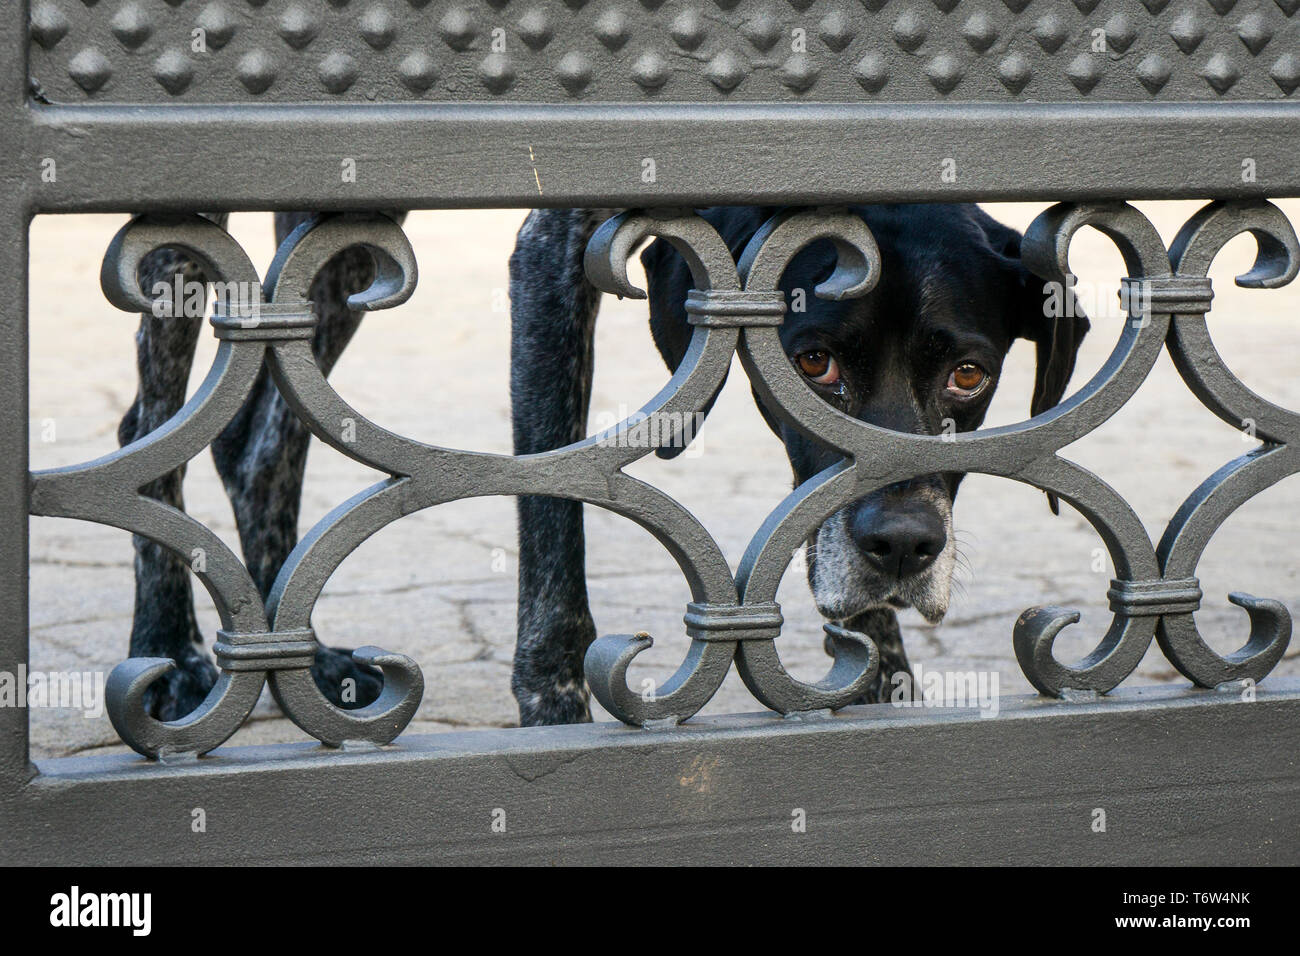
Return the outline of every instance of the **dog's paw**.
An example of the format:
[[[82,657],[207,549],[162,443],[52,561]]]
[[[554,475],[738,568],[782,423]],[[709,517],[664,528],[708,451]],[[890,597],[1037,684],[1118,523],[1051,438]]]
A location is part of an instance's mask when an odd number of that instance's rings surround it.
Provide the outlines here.
[[[568,682],[562,686],[553,686],[538,692],[515,692],[520,708],[520,727],[584,723],[592,721],[589,700],[589,693],[583,682]]]
[[[317,686],[330,702],[343,709],[354,709],[366,706],[376,700],[382,692],[384,681],[381,671],[376,667],[352,660],[352,649],[322,647],[318,649],[311,671]]]
[[[155,681],[146,689],[143,700],[146,712],[155,719],[166,722],[180,719],[195,710],[203,701],[215,683],[218,675],[215,665],[203,654],[196,652],[185,655],[176,661],[176,668]]]

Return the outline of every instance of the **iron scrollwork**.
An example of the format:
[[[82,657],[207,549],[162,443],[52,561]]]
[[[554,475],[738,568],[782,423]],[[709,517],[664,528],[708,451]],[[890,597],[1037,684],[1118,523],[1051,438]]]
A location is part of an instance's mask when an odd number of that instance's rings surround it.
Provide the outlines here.
[[[1204,309],[1188,309],[1175,315],[1167,346],[1180,375],[1197,398],[1222,420],[1239,429],[1251,428],[1262,446],[1220,468],[1193,491],[1171,520],[1157,548],[1165,577],[1194,579],[1195,569],[1210,538],[1228,517],[1247,500],[1287,476],[1300,472],[1300,414],[1277,406],[1254,393],[1230,371],[1210,339]],[[1213,259],[1229,240],[1245,232],[1255,236],[1258,248],[1255,265],[1235,281],[1246,288],[1275,289],[1292,281],[1300,270],[1300,243],[1292,226],[1277,207],[1269,203],[1215,203],[1205,206],[1186,223],[1173,242],[1170,254],[1176,273],[1195,281],[1206,276]],[[1293,629],[1290,613],[1281,602],[1234,591],[1228,600],[1246,610],[1251,624],[1248,639],[1240,649],[1224,658],[1211,650],[1198,633],[1193,616],[1195,605],[1161,616],[1156,636],[1164,654],[1184,676],[1203,688],[1241,680],[1260,680],[1274,668],[1287,649]]]
[[[1101,534],[1123,579],[1158,577],[1157,558],[1138,518],[1121,498],[1096,476],[1056,455],[1056,451],[1096,427],[1123,405],[1145,378],[1161,349],[1168,316],[1156,316],[1126,325],[1111,357],[1101,371],[1065,403],[1025,423],[949,436],[899,434],[855,419],[822,402],[793,370],[773,327],[745,329],[740,357],[755,389],[774,415],[846,454],[845,460],[796,488],[758,533],[741,563],[739,577],[747,601],[774,595],[791,553],[829,514],[876,489],[934,471],[980,472],[1018,479],[1060,496],[1081,512]],[[1014,643],[1023,668],[1039,691],[1057,696],[1069,687],[1106,692],[1135,669],[1154,633],[1154,619],[1120,612],[1093,653],[1075,666],[1062,665],[1050,654],[1055,635],[1078,614],[1063,608],[1039,608],[1021,615]],[[841,267],[816,292],[839,298],[866,290],[880,261],[874,243],[860,217],[825,211],[780,214],[755,236],[742,255],[741,268],[748,281],[773,289],[793,255],[814,239],[831,238],[839,248]],[[1132,272],[1142,276],[1168,274],[1168,262],[1154,228],[1130,206],[1057,207],[1044,214],[1026,238],[1027,253],[1062,271],[1070,234],[1086,224],[1094,224],[1117,240]],[[770,644],[743,645],[737,665],[751,691],[768,706],[786,712],[810,705],[835,707],[845,700],[835,695],[814,695],[785,676]],[[832,633],[831,649],[842,649],[842,638]]]
[[[306,731],[331,746],[356,741],[383,745],[396,737],[413,716],[423,692],[423,678],[414,660],[371,646],[359,648],[353,657],[381,668],[385,686],[378,700],[364,708],[346,712],[327,702],[308,673],[318,645],[308,617],[268,627],[268,615],[252,578],[237,556],[209,529],[180,510],[139,494],[140,487],[184,464],[209,444],[239,411],[269,352],[307,348],[316,320],[309,301],[281,290],[301,291],[330,256],[322,237],[337,238],[340,219],[320,216],[289,237],[282,253],[295,269],[277,260],[277,277],[264,292],[255,267],[229,233],[208,219],[189,216],[177,218],[137,217],[121,229],[106,252],[100,281],[108,301],[126,311],[150,311],[156,304],[138,287],[137,272],[144,257],[161,248],[178,249],[199,263],[210,281],[249,291],[227,299],[242,305],[213,315],[212,324],[220,342],[213,367],[193,397],[170,420],[146,436],[96,460],[84,464],[32,473],[30,509],[33,514],[89,520],[116,526],[154,540],[188,563],[197,548],[204,560],[189,564],[214,601],[222,625],[214,649],[221,674],[207,697],[195,711],[178,720],[162,722],[145,712],[144,693],[152,682],[176,666],[169,658],[130,658],[113,669],[105,686],[106,709],[120,737],[138,752],[156,758],[207,753],[229,738],[248,716],[268,681],[286,713]],[[349,224],[347,231],[372,237],[378,275],[371,287],[353,298],[354,308],[384,308],[405,300],[414,286],[414,258],[397,224],[381,217]]]
[[[1025,675],[1040,692],[1053,697],[1077,691],[1105,694],[1135,670],[1154,637],[1177,668],[1201,687],[1241,678],[1261,679],[1280,660],[1291,635],[1290,616],[1281,602],[1238,594],[1229,597],[1251,614],[1251,635],[1243,649],[1225,659],[1212,652],[1198,636],[1192,616],[1202,597],[1194,569],[1207,540],[1232,510],[1257,492],[1296,471],[1297,415],[1258,398],[1227,370],[1210,342],[1204,321],[1213,294],[1207,269],[1215,253],[1234,235],[1249,230],[1260,242],[1259,260],[1239,284],[1274,289],[1295,277],[1299,260],[1295,233],[1277,208],[1265,202],[1212,203],[1192,218],[1169,251],[1150,220],[1128,203],[1056,204],[1038,217],[1024,236],[1023,258],[1034,273],[1069,287],[1068,251],[1075,232],[1089,225],[1113,240],[1126,265],[1124,304],[1128,315],[1110,356],[1097,373],[1061,405],[1018,424],[940,438],[891,432],[849,417],[817,397],[791,366],[777,335],[784,304],[777,282],[797,252],[816,239],[831,239],[838,253],[837,267],[815,294],[835,299],[865,294],[879,278],[880,258],[873,238],[861,218],[832,209],[782,211],[748,243],[737,265],[739,287],[706,285],[688,293],[687,310],[696,329],[738,328],[740,360],[757,393],[774,416],[843,453],[844,459],[794,490],[756,532],[735,576],[740,606],[717,608],[719,616],[756,622],[772,612],[771,626],[730,641],[739,673],[757,700],[782,713],[842,706],[874,678],[879,656],[869,636],[826,625],[835,663],[827,677],[814,685],[797,681],[784,670],[774,645],[781,628],[775,593],[794,550],[832,512],[875,489],[936,470],[987,473],[1025,482],[1066,500],[1090,522],[1108,549],[1116,574],[1107,593],[1113,620],[1092,652],[1070,665],[1052,654],[1057,635],[1081,616],[1074,608],[1030,607],[1015,623],[1012,646]],[[1141,386],[1166,344],[1192,391],[1219,416],[1237,425],[1254,421],[1264,446],[1212,475],[1178,512],[1157,549],[1129,504],[1103,480],[1057,452],[1111,418]],[[602,702],[624,721],[645,724],[654,712],[631,698],[623,682],[627,663],[649,640],[624,636],[599,640],[588,657],[588,675]],[[625,225],[614,223],[593,239],[587,266],[598,287],[623,294],[641,294],[611,277],[607,255],[621,262],[648,230],[616,236]],[[700,626],[707,620],[693,603],[686,614],[695,653],[701,640],[727,640]],[[623,697],[609,703],[615,681]]]
[[[652,645],[647,633],[601,636],[589,648],[585,663],[588,684],[603,706],[620,719],[631,724],[677,723],[693,715],[717,692],[734,658],[750,686],[765,694],[765,682],[788,681],[787,687],[773,688],[767,700],[782,711],[837,706],[859,695],[878,667],[878,653],[867,636],[834,628],[837,662],[826,679],[817,685],[798,685],[799,701],[788,693],[793,684],[770,649],[757,678],[744,662],[754,659],[754,647],[771,649],[783,622],[774,593],[759,600],[740,600],[737,584],[711,538],[708,588],[694,564],[677,559],[687,573],[693,597],[684,619],[691,643],[686,659],[670,680],[652,694],[637,694],[627,686],[627,668],[634,657]],[[707,221],[690,211],[626,212],[607,221],[592,238],[585,257],[588,276],[598,289],[641,299],[646,295],[627,280],[626,259],[650,235],[665,238],[683,255],[696,283],[685,305],[695,332],[674,380],[701,380],[690,401],[676,410],[694,412],[702,410],[722,384],[741,335],[753,328],[774,328],[784,316],[785,302],[779,291],[742,285],[740,273],[724,241]],[[662,392],[641,411],[651,415],[669,408]],[[648,446],[616,465],[620,467],[655,450]],[[637,519],[664,540],[649,514]],[[865,282],[858,282],[858,295],[870,288]],[[701,372],[708,356],[708,373]]]
[[[980,472],[1025,482],[1064,499],[1090,522],[1110,552],[1116,575],[1108,593],[1113,620],[1091,654],[1065,665],[1051,653],[1056,636],[1080,614],[1064,607],[1031,607],[1014,624],[1012,647],[1028,679],[1041,693],[1108,692],[1134,671],[1154,637],[1177,669],[1201,687],[1267,675],[1291,639],[1291,617],[1281,602],[1234,593],[1229,599],[1248,610],[1252,627],[1246,645],[1225,659],[1206,646],[1193,619],[1202,597],[1195,567],[1214,532],[1244,501],[1300,468],[1300,415],[1267,402],[1232,375],[1210,340],[1205,318],[1212,299],[1209,264],[1230,238],[1249,231],[1259,242],[1258,260],[1239,285],[1276,289],[1300,272],[1300,242],[1280,210],[1266,202],[1216,202],[1194,215],[1168,250],[1147,217],[1126,203],[1059,204],[1043,212],[1024,235],[1023,260],[1044,279],[1066,282],[1071,238],[1088,225],[1114,241],[1125,261],[1128,317],[1103,368],[1063,403],[1022,423],[943,437],[896,433],[852,418],[820,399],[794,370],[777,335],[787,307],[778,282],[794,255],[814,241],[831,240],[837,266],[813,293],[832,300],[864,295],[880,278],[880,250],[862,218],[837,208],[783,210],[762,227],[736,261],[715,228],[691,209],[633,210],[614,216],[596,231],[585,254],[588,277],[602,291],[644,298],[627,277],[626,260],[647,237],[662,237],[683,254],[695,283],[685,304],[694,332],[684,359],[663,389],[635,413],[606,431],[556,450],[520,458],[427,445],[386,431],[346,403],[328,382],[311,353],[315,317],[307,290],[324,263],[342,250],[360,246],[375,260],[374,282],[348,300],[354,309],[388,309],[409,299],[417,279],[416,259],[398,223],[382,215],[317,215],[285,239],[263,283],[245,253],[223,228],[202,217],[136,217],[117,234],[106,255],[100,281],[111,304],[130,312],[153,308],[136,281],[141,259],[162,247],[181,249],[212,279],[257,290],[255,310],[218,309],[211,321],[220,344],[210,374],[184,407],[156,431],[96,461],[31,474],[31,513],[101,522],[150,538],[184,559],[201,547],[206,559],[196,570],[222,620],[215,652],[221,675],[202,706],[181,720],[162,723],[144,712],[144,690],[175,663],[161,658],[128,659],[113,670],[106,689],[109,718],[125,742],[148,757],[206,753],[228,739],[249,715],[265,684],[297,726],[326,744],[391,742],[410,721],[423,695],[424,679],[415,661],[368,645],[354,655],[384,672],[384,692],[368,707],[344,711],[326,700],[309,675],[317,641],[310,614],[327,581],[348,555],[384,526],[413,512],[462,498],[522,494],[564,497],[604,507],[648,529],[676,560],[692,592],[683,623],[690,644],[676,673],[652,695],[628,687],[627,668],[653,641],[647,633],[602,635],[588,650],[585,676],[598,701],[621,721],[641,726],[686,721],[714,696],[733,663],[754,697],[781,714],[840,707],[859,696],[877,677],[880,653],[869,635],[831,624],[825,627],[834,662],[823,680],[806,684],[785,671],[775,645],[784,621],[775,594],[795,550],[830,514],[877,488],[934,471]],[[334,509],[304,535],[280,571],[265,606],[245,566],[211,530],[177,509],[141,495],[138,489],[195,457],[237,413],[265,363],[289,406],[321,441],[388,476]],[[843,453],[840,461],[792,491],[756,531],[734,576],[717,542],[685,506],[622,469],[683,436],[658,424],[687,422],[717,395],[736,353],[756,392],[774,416]],[[1237,427],[1251,423],[1262,445],[1211,475],[1182,505],[1155,547],[1132,508],[1099,477],[1059,455],[1059,450],[1099,426],[1130,400],[1166,346],[1188,387],[1213,413]]]

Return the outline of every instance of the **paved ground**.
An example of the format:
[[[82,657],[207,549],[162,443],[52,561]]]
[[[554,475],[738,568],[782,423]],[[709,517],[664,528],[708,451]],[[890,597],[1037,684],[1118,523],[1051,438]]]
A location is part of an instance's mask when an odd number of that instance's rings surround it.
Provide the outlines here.
[[[424,666],[428,689],[413,731],[512,724],[516,714],[508,683],[514,636],[515,530],[512,500],[488,499],[445,505],[389,526],[350,557],[327,586],[313,619],[324,641],[351,646],[372,643],[409,654]],[[421,288],[403,308],[369,318],[332,378],[345,398],[388,428],[443,445],[508,452],[506,262],[521,212],[415,213],[407,226],[420,258]],[[904,628],[912,659],[927,667],[996,670],[1003,694],[1029,691],[1010,650],[1011,625],[1022,608],[1047,603],[1077,606],[1085,617],[1059,645],[1063,657],[1088,651],[1109,621],[1105,596],[1111,568],[1093,569],[1099,538],[1068,506],[1053,519],[1041,493],[1009,481],[973,475],[964,486],[955,514],[968,567],[946,622],[933,628],[909,611]],[[104,302],[96,280],[102,253],[121,216],[42,218],[33,227],[31,444],[33,468],[79,462],[114,448],[116,423],[134,393],[133,319]],[[132,614],[131,545],[123,531],[39,517],[32,522],[31,629],[33,669],[108,670],[125,655]],[[1218,466],[1250,446],[1193,400],[1164,356],[1141,393],[1104,428],[1071,447],[1067,454],[1105,478],[1132,503],[1155,538],[1187,493]],[[630,471],[654,481],[695,509],[735,563],[762,518],[790,488],[783,450],[762,424],[738,367],[702,433],[699,457],[637,463]],[[588,509],[590,589],[600,631],[649,630],[659,642],[633,676],[669,674],[680,659],[686,588],[669,556],[640,528],[597,509]],[[1208,600],[1197,621],[1219,651],[1234,649],[1244,637],[1245,614],[1222,599],[1234,588],[1278,598],[1300,611],[1296,542],[1300,529],[1300,483],[1292,478],[1247,504],[1212,543],[1199,571]],[[1254,243],[1238,238],[1217,263],[1214,328],[1224,355],[1250,385],[1284,406],[1300,407],[1295,316],[1300,289],[1269,293],[1238,291],[1229,280],[1247,265]],[[594,414],[614,415],[649,398],[664,381],[639,302],[606,300],[599,325]],[[788,667],[805,679],[825,672],[819,625],[800,574],[789,573],[780,595],[789,624],[780,644]],[[349,495],[374,481],[375,473],[316,443],[309,458],[303,529]],[[33,751],[39,757],[112,747],[116,738],[106,717],[89,720],[69,711],[33,711]],[[186,492],[190,511],[234,543],[234,523],[208,456],[192,464]],[[1020,421],[1027,410],[1032,380],[1032,349],[1017,345],[989,423]],[[1074,267],[1085,280],[1116,284],[1120,258],[1104,238],[1089,232],[1075,241]],[[303,739],[265,697],[234,743]],[[1076,386],[1100,366],[1116,338],[1119,319],[1098,319],[1083,351]],[[259,263],[273,255],[268,216],[239,215],[230,227]],[[707,712],[759,710],[734,672]],[[1197,204],[1145,204],[1168,239]],[[1153,644],[1134,682],[1181,681]],[[1040,205],[990,206],[1002,220],[1023,229]],[[210,640],[217,617],[200,588],[200,620]],[[191,386],[204,375],[215,346],[204,337]],[[1294,649],[1278,672],[1300,673]],[[1300,202],[1287,209],[1300,222]]]

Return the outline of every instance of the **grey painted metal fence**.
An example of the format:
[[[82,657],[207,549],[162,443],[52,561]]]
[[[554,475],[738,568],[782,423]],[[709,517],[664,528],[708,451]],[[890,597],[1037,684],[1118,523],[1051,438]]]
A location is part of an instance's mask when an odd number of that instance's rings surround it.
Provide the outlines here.
[[[1278,600],[1239,594],[1251,631],[1237,653],[1219,656],[1197,634],[1198,560],[1217,528],[1251,496],[1300,470],[1300,416],[1249,391],[1224,364],[1209,337],[1210,261],[1233,236],[1252,233],[1260,253],[1240,285],[1276,289],[1300,272],[1300,241],[1270,197],[1300,195],[1300,3],[1142,0],[822,0],[689,2],[337,0],[33,0],[0,26],[4,246],[0,251],[0,509],[0,669],[16,673],[27,660],[27,515],[68,516],[127,528],[185,556],[200,545],[209,557],[199,576],[220,612],[219,684],[195,715],[164,725],[143,712],[142,692],[171,662],[128,659],[109,678],[108,713],[124,741],[163,765],[120,757],[29,762],[26,711],[0,708],[0,845],[7,860],[313,860],[349,825],[349,860],[878,859],[873,844],[919,828],[961,836],[904,840],[922,860],[1118,860],[1125,848],[1087,841],[1074,788],[1090,779],[1146,829],[1130,847],[1157,861],[1218,859],[1136,795],[1156,788],[1168,810],[1221,830],[1250,860],[1299,860],[1300,770],[1294,748],[1300,684],[1277,680],[1239,699],[1277,665],[1291,638],[1291,615]],[[354,305],[377,310],[404,302],[416,284],[416,259],[397,222],[368,210],[470,205],[625,207],[592,238],[585,266],[599,289],[630,295],[626,258],[647,235],[668,237],[692,266],[692,346],[677,373],[643,413],[573,446],[522,459],[428,446],[385,431],[342,401],[312,360],[309,284],[331,255],[360,243],[380,267]],[[681,669],[650,701],[627,688],[625,672],[647,637],[606,635],[587,654],[587,680],[604,707],[636,730],[601,725],[402,739],[424,688],[414,661],[373,647],[357,652],[385,672],[381,699],[351,712],[329,704],[310,679],[312,607],[333,570],[370,535],[402,515],[464,497],[523,493],[574,498],[616,511],[649,529],[672,553],[691,587]],[[1111,552],[1111,625],[1091,655],[1069,666],[1052,655],[1054,638],[1078,616],[1066,607],[1031,608],[1014,624],[1013,653],[1042,698],[1012,704],[989,723],[938,710],[921,717],[856,707],[815,722],[756,717],[693,719],[734,665],[759,703],[783,716],[841,708],[874,678],[879,654],[867,635],[827,625],[835,660],[824,681],[804,684],[781,667],[776,588],[795,549],[826,516],[873,489],[933,471],[985,472],[1055,492],[1086,516]],[[823,403],[794,372],[776,335],[786,305],[776,283],[795,253],[817,238],[835,242],[839,264],[816,293],[837,299],[867,293],[883,266],[871,231],[837,203],[1006,199],[1059,199],[1025,234],[1024,259],[1039,276],[1064,282],[1071,236],[1090,224],[1123,253],[1129,316],[1104,367],[1063,404],[1022,424],[951,436],[910,436],[866,425]],[[141,259],[162,246],[186,249],[213,279],[255,289],[254,308],[218,310],[211,323],[221,343],[209,378],[168,425],[96,462],[31,474],[27,464],[27,228],[33,214],[97,210],[138,213],[107,250],[103,289],[125,311],[150,309],[135,280]],[[262,364],[317,438],[391,476],[342,505],[302,537],[264,606],[244,564],[208,528],[136,490],[198,454],[238,411]],[[621,470],[652,450],[655,423],[686,420],[713,396],[736,352],[757,392],[784,422],[843,452],[843,461],[794,491],[759,529],[734,576],[714,539],[682,505]],[[1114,489],[1056,452],[1109,419],[1136,392],[1164,348],[1197,398],[1233,427],[1252,422],[1260,445],[1207,478],[1175,514],[1158,544]],[[192,210],[329,209],[285,240],[265,280],[226,231]],[[293,746],[212,751],[239,728],[268,682],[287,715],[321,743],[397,744],[368,754]],[[282,811],[293,833],[255,821],[220,845],[190,845],[181,818],[199,794],[224,813]],[[732,202],[783,205],[737,260],[692,206]],[[1127,198],[1207,198],[1169,247]],[[1118,690],[1154,639],[1195,689]],[[814,841],[754,842],[789,822],[780,788],[799,793],[832,823]],[[709,800],[685,792],[683,770],[703,760],[717,780]],[[510,804],[526,822],[497,842],[481,815]],[[1080,733],[1112,746],[1063,755]],[[995,800],[983,821],[950,816]],[[397,820],[402,838],[357,820]]]

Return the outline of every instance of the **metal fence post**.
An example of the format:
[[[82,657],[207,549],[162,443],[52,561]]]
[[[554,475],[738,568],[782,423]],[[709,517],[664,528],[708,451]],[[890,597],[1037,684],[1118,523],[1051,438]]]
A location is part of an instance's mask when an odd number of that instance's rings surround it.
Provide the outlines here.
[[[0,411],[0,551],[0,670],[17,675],[28,663],[28,271],[29,191],[25,152],[27,77],[27,38],[24,30],[0,30],[0,63],[8,65],[0,73],[0,122],[6,129],[7,147],[0,151],[0,194],[7,196],[0,204]],[[26,708],[0,706],[0,788],[7,790],[29,779],[35,771],[28,759],[28,724]],[[27,0],[20,0],[9,15],[23,24],[28,19]]]

